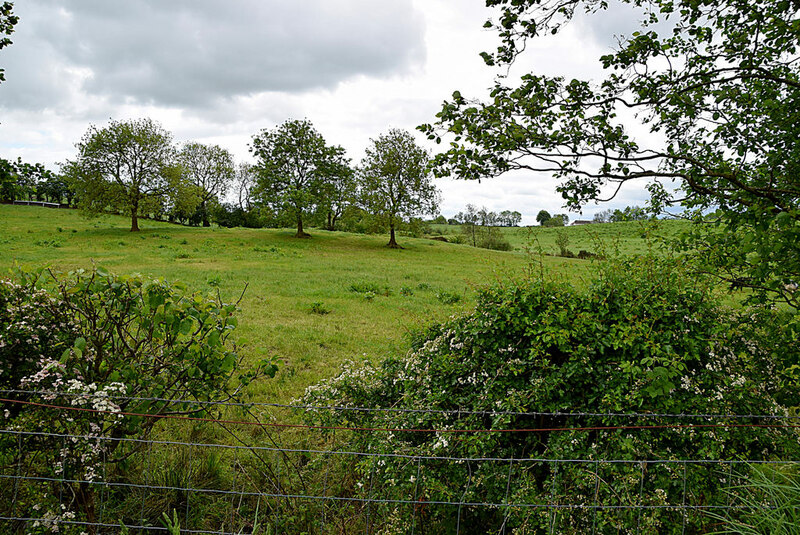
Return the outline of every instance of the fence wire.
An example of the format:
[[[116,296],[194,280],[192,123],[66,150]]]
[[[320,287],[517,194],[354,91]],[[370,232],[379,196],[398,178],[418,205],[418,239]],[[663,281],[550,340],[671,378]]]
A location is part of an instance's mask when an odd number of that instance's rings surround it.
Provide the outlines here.
[[[165,421],[144,436],[116,434],[106,411],[99,411],[90,431],[55,432],[32,428],[36,422],[6,414],[5,427],[0,430],[0,533],[175,533],[169,525],[180,524],[180,533],[231,535],[249,533],[379,533],[391,526],[396,533],[509,533],[520,527],[534,533],[689,533],[729,515],[753,510],[753,504],[741,499],[746,471],[761,466],[792,473],[798,469],[797,447],[743,457],[695,456],[652,458],[628,458],[607,453],[570,458],[540,452],[526,457],[431,453],[421,446],[416,452],[353,448],[362,442],[352,437],[376,431],[349,427],[321,431],[311,426],[276,430],[248,427],[245,420],[203,418],[199,421]],[[649,432],[670,433],[694,427],[701,432],[709,419],[736,421],[739,430],[797,435],[795,415],[682,414],[678,415],[531,412],[491,414],[588,417],[608,419],[653,418],[682,422],[673,426],[646,426]],[[82,417],[68,401],[63,405],[37,405],[39,422],[59,422],[67,430],[71,419]],[[73,400],[76,395],[57,392],[0,391],[7,406],[14,407],[14,396]],[[261,404],[262,408],[296,411],[373,411],[368,408]],[[129,402],[158,401],[182,408],[208,406],[200,401],[126,397]],[[249,408],[256,404],[214,403],[222,412]],[[479,411],[429,411],[433,413],[489,415]],[[606,430],[586,424],[593,433],[620,431],[616,426]],[[116,415],[114,422],[142,415]],[[723,489],[711,499],[706,488]],[[764,501],[757,506],[768,509],[777,505]],[[792,423],[763,426],[763,421]]]

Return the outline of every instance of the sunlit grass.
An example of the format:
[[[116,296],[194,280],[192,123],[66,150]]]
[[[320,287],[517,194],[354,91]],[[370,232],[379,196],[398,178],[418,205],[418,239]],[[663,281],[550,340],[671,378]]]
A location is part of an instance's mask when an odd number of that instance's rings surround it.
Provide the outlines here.
[[[545,256],[532,259],[524,249],[526,245],[552,255],[555,229],[503,229],[518,250],[499,252],[431,240],[400,237],[403,251],[385,248],[386,237],[312,230],[313,239],[295,240],[292,230],[193,228],[142,220],[140,233],[129,233],[129,220],[111,215],[89,220],[70,210],[52,210],[36,207],[0,205],[0,269],[17,263],[30,267],[46,265],[63,271],[100,265],[118,273],[137,273],[185,282],[192,290],[218,293],[226,302],[241,299],[238,334],[246,359],[269,357],[279,361],[280,372],[274,380],[258,383],[252,390],[257,398],[284,401],[296,397],[309,385],[336,374],[345,360],[378,359],[406,351],[405,333],[473,305],[476,287],[510,276],[519,276],[528,268],[581,287],[596,267],[592,261]],[[602,241],[612,247],[614,234],[618,234],[622,252],[634,252],[647,249],[637,224],[627,224],[614,231],[615,225],[569,228],[571,249],[596,251]],[[589,231],[605,231],[606,237],[591,236]],[[328,311],[322,315],[313,311],[315,305]]]

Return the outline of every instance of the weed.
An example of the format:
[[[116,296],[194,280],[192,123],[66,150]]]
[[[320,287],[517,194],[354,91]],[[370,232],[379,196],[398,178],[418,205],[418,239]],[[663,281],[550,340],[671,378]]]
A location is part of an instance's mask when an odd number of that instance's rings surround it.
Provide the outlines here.
[[[457,303],[461,300],[461,295],[443,290],[438,292],[437,292],[436,296],[439,301],[444,304],[448,304],[449,305]]]
[[[400,294],[403,296],[410,296],[414,293],[412,288],[404,285],[405,286],[401,286],[400,290]]]
[[[417,287],[419,290],[426,291],[431,289],[431,286],[428,284],[423,282],[418,284]]]
[[[185,239],[182,239],[179,243],[183,245],[187,245],[189,243],[188,240],[184,238]]]
[[[361,281],[350,284],[349,290],[356,293],[363,294],[366,298],[367,294],[372,294],[369,299],[379,296],[391,296],[391,289],[387,286],[379,286],[378,284],[370,282]]]
[[[63,244],[61,241],[53,239],[49,240],[45,239],[41,240],[35,242],[34,245],[41,247],[46,247],[59,248],[63,246]]]
[[[175,258],[178,259],[185,259],[190,258],[190,255],[187,253],[178,253]]]
[[[261,252],[276,253],[280,253],[280,249],[274,246],[267,248],[257,246],[253,248],[254,253],[255,252]]]
[[[221,276],[217,275],[216,276],[207,278],[207,284],[212,287],[219,287],[222,281]]]
[[[321,315],[325,315],[330,314],[331,310],[325,307],[325,305],[321,302],[312,302],[308,310],[309,313]]]

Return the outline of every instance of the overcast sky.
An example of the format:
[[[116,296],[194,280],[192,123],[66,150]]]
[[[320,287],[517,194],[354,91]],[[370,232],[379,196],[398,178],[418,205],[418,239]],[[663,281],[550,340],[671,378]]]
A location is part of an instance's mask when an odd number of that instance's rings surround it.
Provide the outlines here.
[[[149,116],[171,131],[178,142],[192,140],[224,146],[240,161],[251,161],[247,146],[253,134],[291,119],[309,118],[330,144],[344,145],[355,164],[371,139],[391,128],[413,129],[419,124],[433,121],[443,101],[457,89],[467,96],[485,96],[495,74],[477,55],[497,46],[496,35],[481,28],[492,13],[481,0],[134,0],[17,0],[14,10],[20,18],[10,46],[0,51],[0,65],[6,70],[6,82],[0,84],[0,157],[45,163],[50,168],[75,155],[74,145],[91,124]],[[570,77],[598,77],[602,72],[597,59],[613,45],[613,36],[632,31],[636,18],[616,8],[608,14],[579,20],[559,36],[531,43],[518,69]],[[553,179],[528,173],[475,182],[439,180],[443,194],[442,213],[450,217],[470,203],[496,211],[516,210],[524,214],[523,224],[532,224],[539,209],[565,213]],[[625,188],[613,203],[587,206],[582,215],[570,214],[571,219],[588,218],[597,210],[643,203],[647,194],[636,185]],[[418,134],[420,143],[437,150]]]

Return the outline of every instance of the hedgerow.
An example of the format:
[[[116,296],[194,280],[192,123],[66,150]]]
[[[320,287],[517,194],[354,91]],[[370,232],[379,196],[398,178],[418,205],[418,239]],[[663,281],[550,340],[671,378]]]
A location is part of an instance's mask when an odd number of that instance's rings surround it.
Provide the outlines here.
[[[767,459],[797,452],[798,435],[794,430],[738,427],[649,429],[600,431],[500,432],[509,429],[543,429],[676,424],[671,418],[508,414],[513,413],[787,414],[787,406],[797,406],[796,388],[784,371],[797,357],[797,346],[788,344],[792,331],[781,328],[791,322],[774,309],[732,309],[720,305],[711,285],[687,272],[678,261],[643,258],[623,263],[609,263],[587,291],[577,291],[568,285],[532,279],[497,285],[480,290],[474,310],[415,334],[409,354],[377,364],[352,364],[337,377],[308,389],[302,402],[322,406],[349,406],[421,410],[425,412],[381,411],[312,411],[306,416],[310,423],[368,428],[442,430],[434,432],[355,432],[348,435],[349,446],[359,451],[452,458],[583,459],[588,463],[519,462],[511,469],[508,462],[428,460],[417,463],[405,459],[365,457],[351,468],[358,478],[354,491],[391,500],[417,496],[421,507],[384,506],[398,533],[423,524],[435,532],[448,532],[460,521],[460,532],[484,533],[504,526],[519,533],[546,532],[554,519],[549,509],[461,507],[460,518],[453,507],[423,507],[429,501],[545,504],[550,503],[664,506],[683,503],[687,487],[691,503],[725,502],[725,479],[710,465],[679,466],[603,462],[608,460]],[[559,533],[584,533],[598,526],[602,532],[640,528],[645,532],[682,532],[681,512],[633,509],[559,512]],[[710,520],[701,513],[688,512],[691,529],[700,529]],[[452,429],[491,429],[497,432],[451,434]],[[743,420],[713,420],[717,423],[739,423]],[[705,423],[693,418],[678,423]]]

